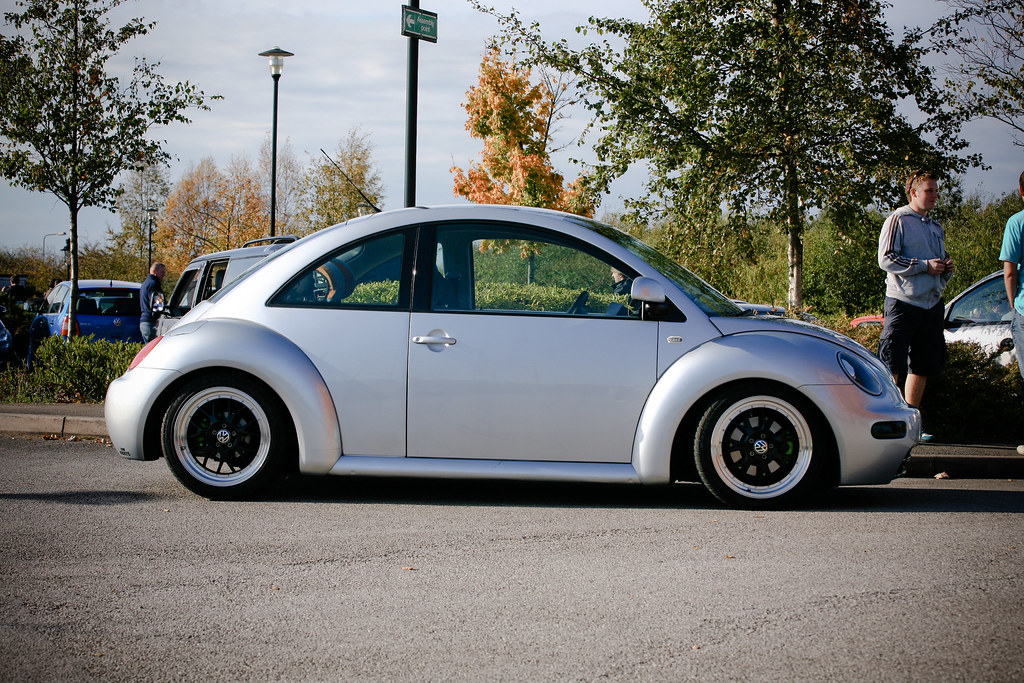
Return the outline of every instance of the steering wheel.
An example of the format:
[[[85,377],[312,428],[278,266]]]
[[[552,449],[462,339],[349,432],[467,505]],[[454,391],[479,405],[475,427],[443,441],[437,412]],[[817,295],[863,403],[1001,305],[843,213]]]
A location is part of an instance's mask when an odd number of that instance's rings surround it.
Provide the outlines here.
[[[585,313],[585,306],[589,296],[589,292],[583,289],[574,302],[566,312],[571,315],[576,314]]]

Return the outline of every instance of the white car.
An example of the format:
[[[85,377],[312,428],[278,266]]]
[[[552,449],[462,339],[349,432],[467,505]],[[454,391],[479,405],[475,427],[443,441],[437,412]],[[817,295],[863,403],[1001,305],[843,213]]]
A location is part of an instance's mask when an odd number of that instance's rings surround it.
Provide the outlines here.
[[[750,315],[674,261],[610,226],[582,217],[538,209],[465,205],[397,210],[351,220],[287,245],[187,313],[168,334],[149,343],[107,392],[105,411],[109,431],[118,454],[137,461],[164,457],[174,474],[188,489],[211,498],[256,497],[286,471],[349,476],[402,476],[670,484],[698,480],[727,504],[751,507],[787,505],[807,492],[837,485],[885,484],[897,476],[920,434],[920,415],[903,401],[887,370],[872,354],[846,337],[802,321]]]
[[[963,291],[946,306],[944,325],[946,342],[964,341],[978,343],[1002,365],[1009,365],[1014,359],[1011,325],[1013,312],[1006,294],[1003,271],[999,270],[983,278]]]

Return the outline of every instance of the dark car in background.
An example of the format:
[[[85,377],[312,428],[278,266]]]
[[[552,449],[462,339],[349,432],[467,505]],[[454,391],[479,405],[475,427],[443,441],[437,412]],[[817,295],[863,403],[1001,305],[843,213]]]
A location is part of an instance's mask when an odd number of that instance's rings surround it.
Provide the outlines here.
[[[50,336],[84,336],[93,335],[95,339],[125,342],[142,342],[139,328],[140,308],[139,295],[140,283],[115,280],[88,279],[78,281],[78,295],[75,302],[76,320],[73,329],[70,322],[71,300],[71,281],[65,281],[55,286],[49,293],[39,309],[30,329],[30,344],[33,349],[41,339]]]
[[[243,272],[275,251],[296,240],[296,236],[278,236],[252,240],[235,249],[217,252],[197,257],[186,266],[178,280],[163,314],[158,320],[157,334],[164,335],[177,323],[179,319],[197,304],[209,298]]]

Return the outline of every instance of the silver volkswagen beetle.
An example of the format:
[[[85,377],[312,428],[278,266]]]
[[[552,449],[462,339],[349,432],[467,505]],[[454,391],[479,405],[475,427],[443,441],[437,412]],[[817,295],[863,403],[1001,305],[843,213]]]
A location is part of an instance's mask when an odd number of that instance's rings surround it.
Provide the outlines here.
[[[190,311],[172,331],[147,345],[108,390],[104,415],[118,454],[137,461],[164,457],[175,476],[191,491],[210,498],[252,498],[289,471],[310,474],[483,478],[660,484],[698,480],[726,504],[751,508],[787,505],[809,492],[834,485],[886,484],[898,475],[920,432],[920,414],[904,402],[884,365],[850,339],[806,322],[750,315],[686,269],[626,234],[596,221],[552,211],[512,207],[466,205],[398,210],[350,220],[288,245]]]

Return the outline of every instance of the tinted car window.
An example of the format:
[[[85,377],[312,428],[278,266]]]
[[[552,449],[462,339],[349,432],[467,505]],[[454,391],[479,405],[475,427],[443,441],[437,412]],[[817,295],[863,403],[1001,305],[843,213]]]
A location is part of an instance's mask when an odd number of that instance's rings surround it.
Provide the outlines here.
[[[49,305],[46,310],[47,313],[59,313],[63,307],[64,300],[68,293],[69,287],[65,285],[59,285],[50,294],[48,298]]]
[[[133,316],[140,316],[140,303],[137,289],[105,288],[81,291],[76,308],[76,312],[82,315],[94,315],[110,317]]]
[[[250,267],[266,258],[263,253],[258,255],[243,257],[237,257],[230,260],[226,265],[226,270],[223,281],[218,285],[218,289],[227,283],[233,280]]]
[[[407,259],[407,245],[410,241],[404,231],[376,237],[353,246],[349,245],[313,263],[292,279],[271,301],[271,305],[328,307],[345,306],[399,307],[408,305],[408,283],[403,276],[403,264]]]
[[[192,268],[183,272],[178,281],[172,294],[169,306],[170,315],[176,317],[181,317],[192,308],[198,283],[199,268]]]
[[[689,298],[708,316],[737,316],[744,315],[745,311],[696,275],[645,243],[627,234],[609,226],[582,217],[574,216],[573,221],[619,244],[656,268],[659,272],[673,281],[685,295]]]

